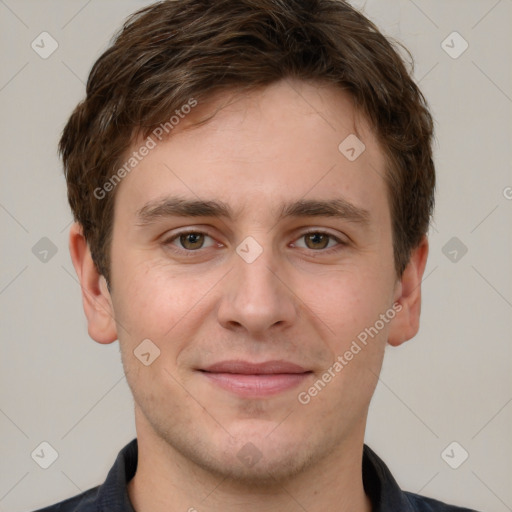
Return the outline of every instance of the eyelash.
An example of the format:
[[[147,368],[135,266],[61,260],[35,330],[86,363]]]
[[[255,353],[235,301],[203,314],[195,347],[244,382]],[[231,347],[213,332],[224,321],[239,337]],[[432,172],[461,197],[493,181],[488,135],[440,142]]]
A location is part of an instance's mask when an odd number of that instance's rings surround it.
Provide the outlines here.
[[[302,233],[296,240],[303,238],[308,235],[315,234],[324,235],[337,242],[337,245],[324,249],[312,249],[304,248],[314,255],[328,255],[339,250],[343,247],[349,244],[328,232],[319,230],[313,230]],[[171,243],[183,236],[183,235],[194,234],[204,235],[210,237],[213,241],[215,238],[206,232],[194,230],[189,230],[177,233],[166,239],[163,243],[166,246],[170,247],[172,251],[189,256],[193,256],[197,253],[200,253],[204,249],[208,249],[209,247],[191,250],[176,247]]]

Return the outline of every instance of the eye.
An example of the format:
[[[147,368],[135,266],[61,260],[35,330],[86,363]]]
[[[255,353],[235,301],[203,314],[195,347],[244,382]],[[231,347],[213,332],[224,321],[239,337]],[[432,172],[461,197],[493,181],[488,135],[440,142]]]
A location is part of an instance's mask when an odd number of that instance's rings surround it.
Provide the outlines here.
[[[190,232],[183,232],[175,235],[165,241],[165,244],[173,245],[178,247],[179,249],[183,249],[187,251],[193,251],[215,245],[215,241],[210,236],[206,234],[201,232],[192,231]]]
[[[338,245],[345,245],[342,241],[333,235],[324,232],[316,231],[303,234],[293,245],[299,247],[314,250],[320,250],[329,249]],[[303,240],[305,244],[298,243]]]

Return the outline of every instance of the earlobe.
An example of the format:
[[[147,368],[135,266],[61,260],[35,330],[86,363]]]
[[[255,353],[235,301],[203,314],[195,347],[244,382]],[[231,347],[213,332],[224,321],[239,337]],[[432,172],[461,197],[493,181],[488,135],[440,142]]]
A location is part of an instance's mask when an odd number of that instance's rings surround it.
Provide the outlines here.
[[[418,246],[411,252],[411,256],[409,262],[400,279],[397,283],[397,290],[395,302],[399,304],[401,308],[391,323],[388,338],[388,343],[393,346],[398,346],[415,336],[419,329],[419,321],[421,309],[421,284],[426,264],[428,253],[428,240],[425,235]]]
[[[88,334],[99,343],[107,344],[117,340],[117,335],[111,298],[105,279],[98,271],[92,259],[89,247],[83,235],[82,228],[78,223],[74,223],[70,229],[69,244],[70,255],[82,289],[82,301],[88,324]]]

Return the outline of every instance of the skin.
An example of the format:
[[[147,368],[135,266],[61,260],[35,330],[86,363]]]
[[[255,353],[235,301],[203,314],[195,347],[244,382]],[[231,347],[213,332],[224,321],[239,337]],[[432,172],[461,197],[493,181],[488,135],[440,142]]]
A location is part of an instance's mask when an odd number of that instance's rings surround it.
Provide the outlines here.
[[[386,191],[384,155],[369,125],[355,110],[348,95],[332,86],[298,81],[283,81],[243,96],[223,95],[230,100],[210,121],[199,127],[187,128],[215,106],[215,101],[199,106],[122,181],[116,191],[111,258],[111,290],[97,272],[79,225],[72,226],[70,237],[71,256],[83,289],[83,300],[90,336],[100,344],[119,340],[126,377],[134,396],[139,453],[138,471],[127,488],[136,511],[240,511],[277,511],[372,510],[364,493],[360,468],[367,413],[387,343],[396,346],[413,337],[418,330],[421,298],[420,287],[428,251],[426,238],[412,253],[409,264],[400,278],[395,274],[390,212]],[[265,398],[241,397],[214,384],[198,369],[230,358],[256,362],[285,359],[311,371],[298,386]],[[149,202],[177,195],[184,199],[221,200],[233,209],[234,218],[162,216],[143,224],[137,214]],[[363,331],[397,303],[402,309],[306,406],[297,401],[298,394],[312,386]],[[280,204],[305,199],[326,200],[340,198],[367,212],[367,223],[327,216],[278,219]],[[367,149],[352,163],[337,148],[349,134],[357,134]],[[185,229],[208,234],[202,248],[187,251],[178,239],[167,240]],[[146,338],[160,348],[160,356],[147,367],[132,352]],[[250,264],[235,252],[238,245],[251,235],[264,251]],[[256,464],[246,464],[236,454],[250,442],[260,457]],[[319,238],[312,246],[303,234],[321,231],[336,238]]]

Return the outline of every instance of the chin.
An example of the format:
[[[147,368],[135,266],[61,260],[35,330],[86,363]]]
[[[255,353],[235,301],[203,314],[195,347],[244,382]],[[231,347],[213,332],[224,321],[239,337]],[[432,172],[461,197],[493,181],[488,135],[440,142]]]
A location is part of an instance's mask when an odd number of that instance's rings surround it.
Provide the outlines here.
[[[271,488],[275,486],[281,487],[289,479],[304,471],[327,454],[328,450],[314,444],[310,438],[286,431],[270,433],[268,423],[264,429],[260,422],[251,422],[244,431],[243,425],[237,425],[238,434],[230,436],[225,432],[217,436],[193,438],[189,433],[165,439],[172,448],[204,470],[220,479],[227,479],[233,484],[246,488]]]
[[[258,449],[254,443],[248,441],[239,449],[229,449],[222,453],[216,458],[206,457],[202,454],[196,453],[194,458],[196,463],[204,469],[222,478],[228,479],[233,483],[243,487],[252,488],[264,488],[281,487],[287,481],[305,470],[316,458],[312,453],[299,446],[292,450],[288,447],[281,446],[277,451],[274,447],[263,447],[263,450]]]

